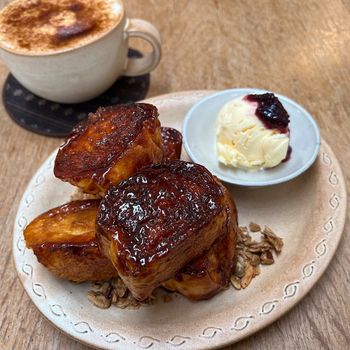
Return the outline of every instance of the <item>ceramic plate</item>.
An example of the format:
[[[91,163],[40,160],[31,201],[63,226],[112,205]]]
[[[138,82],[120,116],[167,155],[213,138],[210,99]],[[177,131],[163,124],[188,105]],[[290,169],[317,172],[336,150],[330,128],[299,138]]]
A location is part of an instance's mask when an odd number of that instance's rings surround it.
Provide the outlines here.
[[[206,349],[223,346],[237,341],[261,329],[277,319],[302,299],[324,272],[336,250],[344,225],[346,209],[346,193],[343,176],[337,160],[327,143],[323,141],[318,159],[308,171],[293,181],[272,187],[253,189],[234,187],[229,188],[238,206],[240,225],[246,225],[251,221],[268,225],[284,239],[285,245],[282,253],[271,266],[263,266],[260,276],[256,277],[247,289],[238,291],[231,288],[207,301],[193,303],[180,296],[174,297],[170,303],[159,301],[154,305],[132,310],[123,310],[113,307],[107,310],[101,310],[91,305],[86,298],[86,293],[91,287],[90,283],[76,284],[57,279],[38,263],[31,250],[26,249],[22,231],[27,224],[40,213],[68,201],[75,188],[53,177],[53,165],[56,152],[52,154],[33,177],[21,200],[14,227],[13,252],[18,275],[28,295],[44,316],[65,333],[81,342],[97,348],[111,349]],[[147,100],[159,108],[162,124],[180,129],[185,115],[194,104],[211,92],[205,91],[195,91],[165,95]],[[188,159],[184,151],[183,158]]]
[[[184,146],[191,159],[195,162],[204,165],[215,175],[222,180],[229,183],[244,186],[263,186],[272,185],[288,181],[298,176],[309,168],[314,162],[319,151],[320,143],[320,135],[318,127],[311,115],[301,106],[287,97],[277,94],[276,95],[279,99],[290,116],[290,144],[292,148],[291,158],[287,161],[273,168],[259,171],[247,171],[223,165],[218,162],[216,154],[216,144],[215,125],[217,116],[221,108],[228,102],[238,97],[250,94],[259,94],[266,93],[266,90],[250,89],[232,89],[218,92],[203,99],[193,106],[186,115],[184,122],[183,131]]]

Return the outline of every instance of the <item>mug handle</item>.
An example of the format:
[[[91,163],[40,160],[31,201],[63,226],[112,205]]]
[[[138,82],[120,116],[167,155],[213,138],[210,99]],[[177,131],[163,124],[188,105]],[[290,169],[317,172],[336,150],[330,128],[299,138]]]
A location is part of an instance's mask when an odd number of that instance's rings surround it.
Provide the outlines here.
[[[125,31],[127,38],[133,37],[137,37],[142,39],[148,42],[152,47],[152,52],[147,54],[143,53],[143,57],[139,58],[128,58],[127,65],[123,75],[128,76],[137,76],[145,74],[150,72],[156,68],[159,63],[161,56],[161,51],[160,36],[159,32],[154,25],[147,21],[140,19],[128,19]]]

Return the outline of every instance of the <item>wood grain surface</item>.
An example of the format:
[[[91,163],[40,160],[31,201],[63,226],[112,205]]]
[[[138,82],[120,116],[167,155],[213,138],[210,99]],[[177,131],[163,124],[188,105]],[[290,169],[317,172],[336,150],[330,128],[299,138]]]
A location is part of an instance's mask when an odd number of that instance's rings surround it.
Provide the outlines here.
[[[183,90],[198,89],[221,89],[237,87],[252,87],[268,89],[288,96],[306,107],[318,122],[323,137],[331,145],[341,164],[348,186],[350,170],[349,134],[350,124],[350,50],[350,1],[344,0],[273,1],[261,0],[125,0],[129,17],[139,17],[153,22],[160,30],[162,37],[163,56],[160,64],[151,77],[151,86],[148,96]],[[0,349],[68,349],[81,350],[87,348],[59,332],[40,314],[27,296],[18,279],[12,259],[11,247],[13,223],[18,204],[26,185],[38,167],[62,141],[37,135],[24,130],[11,121],[0,102],[0,273],[1,277],[0,300]],[[323,277],[302,302],[281,319],[253,336],[226,349],[348,349],[350,342],[350,251],[349,220],[347,220],[344,234],[337,253]],[[0,61],[0,86],[9,72]],[[0,6],[4,5],[7,1],[0,1]]]

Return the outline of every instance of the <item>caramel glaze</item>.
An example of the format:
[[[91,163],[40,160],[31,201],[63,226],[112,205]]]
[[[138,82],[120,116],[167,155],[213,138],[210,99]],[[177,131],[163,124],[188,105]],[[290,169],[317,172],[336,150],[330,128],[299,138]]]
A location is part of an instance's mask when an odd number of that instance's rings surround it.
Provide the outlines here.
[[[62,0],[58,1],[48,0],[38,0],[28,1],[18,2],[9,6],[5,10],[1,20],[1,25],[4,30],[4,38],[20,49],[39,51],[52,50],[58,49],[79,43],[84,43],[84,38],[104,31],[116,22],[116,18],[112,18],[110,15],[111,10],[106,1]],[[58,16],[65,17],[69,13],[72,17],[71,21],[67,22],[57,20]],[[47,26],[47,30],[43,29]]]
[[[85,256],[92,252],[96,251],[98,245],[95,239],[95,236],[92,232],[91,235],[75,235],[68,240],[70,241],[66,243],[62,240],[59,242],[44,242],[38,245],[41,249],[47,249],[53,253],[59,249],[63,249],[67,251],[71,251],[75,255]],[[97,211],[100,201],[99,199],[91,199],[87,200],[79,200],[70,202],[62,206],[55,208],[51,209],[46,215],[50,218],[54,218],[59,215],[61,220],[64,216],[71,215],[88,210],[93,212]],[[45,216],[44,212],[41,217]]]
[[[101,253],[95,239],[93,241],[85,243],[73,244],[45,243],[39,246],[34,246],[32,249],[38,260],[42,264],[58,277],[68,280],[76,282],[106,280],[118,275],[117,271],[114,267],[110,260]]]
[[[27,247],[40,246],[53,246],[57,243],[64,243],[66,238],[65,233],[70,234],[72,227],[82,233],[80,234],[74,233],[69,239],[69,245],[75,246],[87,244],[89,246],[94,237],[94,230],[93,232],[94,225],[90,222],[95,220],[95,216],[100,203],[100,199],[91,199],[87,200],[79,200],[73,201],[52,209],[40,215],[31,222],[24,231]],[[45,231],[45,235],[40,235],[40,230]],[[29,233],[33,230],[32,234]]]
[[[77,256],[86,256],[96,251],[96,247],[98,250],[98,245],[94,238],[93,240],[87,242],[65,243],[59,243],[45,242],[36,247],[36,248],[41,249],[47,249],[51,252],[54,252],[58,250],[62,250],[69,251],[73,254]]]
[[[232,269],[233,261],[233,253],[235,249],[234,245],[231,242],[236,240],[232,236],[237,234],[232,228],[233,214],[228,207],[226,210],[226,222],[223,233],[215,242],[209,250],[205,252],[199,257],[189,263],[181,270],[175,274],[174,278],[179,282],[184,281],[184,275],[195,277],[202,277],[207,274],[211,263],[208,257],[209,254],[215,254],[218,261],[222,264],[216,265],[215,272],[221,277],[218,279],[227,281]]]
[[[167,127],[161,127],[161,134],[163,142],[164,150],[164,159],[167,160],[176,160],[180,159],[181,155],[182,145],[182,135],[180,132],[173,128]]]
[[[53,273],[62,278],[77,282],[108,279],[117,275],[117,272],[108,258],[101,253],[95,237],[95,224],[97,212],[100,200],[84,200],[82,201],[74,201],[50,210],[36,218],[28,225],[24,231],[24,235],[27,247],[32,249],[39,262],[45,266]]]
[[[89,242],[75,243],[59,243],[45,242],[37,246],[33,246],[33,250],[35,250],[37,257],[39,262],[45,264],[45,258],[41,258],[44,256],[43,252],[47,251],[51,254],[57,252],[64,252],[64,254],[72,255],[76,257],[87,257],[91,258],[93,255],[97,257],[101,257],[101,253],[100,253],[98,245],[95,239],[94,239]]]
[[[238,227],[237,212],[235,205],[226,190],[227,205],[226,208],[226,223],[223,229],[223,233],[206,252],[204,252],[201,256],[190,262],[182,269],[175,274],[174,278],[162,283],[162,286],[172,291],[176,291],[188,298],[192,300],[201,300],[209,298],[226,288],[227,288],[232,271]]]
[[[90,113],[88,119],[78,124],[74,129],[58,152],[55,162],[54,172],[55,176],[63,180],[71,180],[78,181],[85,178],[91,178],[98,183],[104,184],[105,176],[114,165],[133,144],[135,140],[144,128],[152,131],[160,127],[157,108],[153,105],[142,103],[136,104],[117,105],[108,107],[101,107],[94,113]],[[134,164],[138,164],[136,159]]]
[[[151,166],[108,190],[100,205],[97,218],[98,232],[108,240],[113,240],[117,247],[119,265],[127,270],[131,263],[133,267],[132,275],[136,275],[142,271],[145,266],[158,259],[164,258],[183,242],[195,235],[202,228],[210,224],[211,220],[223,210],[224,191],[207,169],[200,165],[181,161],[173,161]]]

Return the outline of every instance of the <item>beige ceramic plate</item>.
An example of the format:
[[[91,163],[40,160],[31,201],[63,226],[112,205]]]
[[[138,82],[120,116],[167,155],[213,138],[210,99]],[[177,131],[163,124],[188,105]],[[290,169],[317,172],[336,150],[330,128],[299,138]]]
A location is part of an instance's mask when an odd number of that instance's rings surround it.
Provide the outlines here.
[[[31,251],[25,248],[22,230],[34,217],[46,210],[69,200],[73,187],[54,178],[52,170],[55,153],[51,155],[34,176],[22,198],[18,211],[14,229],[13,252],[19,277],[26,291],[39,310],[57,327],[67,334],[82,342],[98,348],[115,349],[204,349],[222,346],[238,341],[271,323],[295,305],[313,286],[325,270],[335,252],[343,230],[346,208],[346,193],[343,176],[337,160],[328,145],[323,140],[319,156],[314,166],[301,176],[291,182],[267,188],[253,189],[230,187],[238,207],[240,224],[245,225],[251,221],[268,225],[284,238],[285,246],[283,252],[273,266],[263,266],[261,275],[254,279],[246,290],[236,291],[231,288],[208,301],[193,303],[179,296],[168,303],[159,302],[155,305],[133,310],[122,310],[113,307],[107,310],[97,309],[88,302],[85,296],[90,287],[89,283],[77,285],[56,278],[38,263]],[[192,105],[209,94],[208,90],[165,95],[147,100],[159,108],[162,124],[181,129],[183,117]]]

